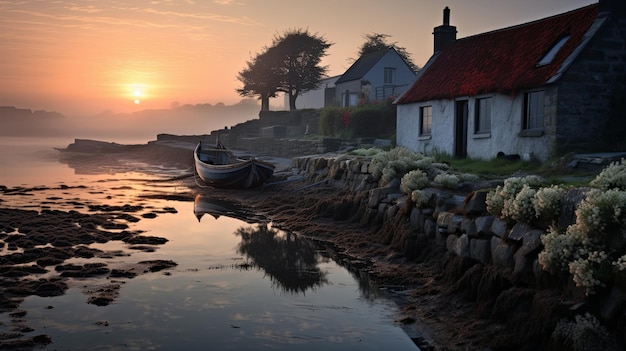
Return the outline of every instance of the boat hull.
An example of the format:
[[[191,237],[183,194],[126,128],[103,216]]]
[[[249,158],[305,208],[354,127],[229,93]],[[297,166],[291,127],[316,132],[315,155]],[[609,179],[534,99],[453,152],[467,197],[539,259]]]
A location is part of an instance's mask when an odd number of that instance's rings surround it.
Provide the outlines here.
[[[212,163],[202,160],[201,153],[202,155],[201,146],[199,143],[194,152],[195,170],[202,181],[208,185],[219,188],[246,189],[258,187],[264,183],[272,177],[275,167],[273,164],[254,159],[236,159],[236,162],[227,164],[220,164]],[[220,149],[210,150],[214,153],[220,153]],[[223,152],[231,153],[224,149]]]

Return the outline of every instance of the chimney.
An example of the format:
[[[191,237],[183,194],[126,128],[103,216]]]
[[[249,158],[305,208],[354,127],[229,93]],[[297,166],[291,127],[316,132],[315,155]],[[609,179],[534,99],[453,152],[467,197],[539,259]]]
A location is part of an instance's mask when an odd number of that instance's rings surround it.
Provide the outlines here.
[[[438,53],[447,44],[456,40],[456,35],[457,31],[455,26],[450,26],[450,10],[447,6],[443,11],[443,25],[434,28],[434,33],[433,31],[434,39],[434,53]]]
[[[621,17],[623,17],[626,13],[626,3],[622,0],[599,0],[599,13],[606,13]]]

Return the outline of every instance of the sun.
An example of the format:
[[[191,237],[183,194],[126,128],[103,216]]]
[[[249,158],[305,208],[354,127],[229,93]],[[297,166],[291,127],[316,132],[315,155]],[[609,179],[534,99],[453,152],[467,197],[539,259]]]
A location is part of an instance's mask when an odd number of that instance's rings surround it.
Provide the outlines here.
[[[127,93],[131,96],[131,101],[136,105],[137,105],[141,104],[144,99],[145,101],[146,96],[146,92],[148,88],[148,86],[144,84],[140,84],[136,83],[134,84],[130,84],[126,85],[127,89]]]

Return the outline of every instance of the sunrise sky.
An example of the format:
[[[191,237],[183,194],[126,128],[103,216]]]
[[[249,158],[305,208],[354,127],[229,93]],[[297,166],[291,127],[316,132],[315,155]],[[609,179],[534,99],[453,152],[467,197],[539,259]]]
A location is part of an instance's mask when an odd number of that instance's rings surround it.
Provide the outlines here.
[[[250,0],[104,1],[77,0],[69,1],[0,1],[0,106],[9,105],[21,108],[53,110],[69,115],[94,114],[107,110],[122,112],[171,107],[173,103],[186,104],[215,103],[234,104],[243,99],[234,90],[241,86],[235,76],[246,66],[246,62],[271,44],[273,38],[291,29],[306,29],[334,44],[323,61],[332,76],[341,74],[349,67],[368,33],[390,34],[389,40],[406,49],[417,65],[422,66],[432,53],[432,29],[442,23],[442,10],[447,5],[451,10],[451,24],[457,27],[459,38],[538,19],[591,4],[597,0],[366,0],[314,0],[306,1]]]

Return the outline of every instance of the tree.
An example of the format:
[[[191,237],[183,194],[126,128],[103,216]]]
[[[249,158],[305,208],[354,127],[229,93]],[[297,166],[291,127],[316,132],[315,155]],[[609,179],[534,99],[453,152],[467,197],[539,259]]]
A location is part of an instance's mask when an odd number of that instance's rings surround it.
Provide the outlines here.
[[[275,73],[275,63],[277,58],[273,56],[277,51],[273,48],[266,48],[264,52],[258,55],[253,59],[247,62],[247,67],[238,74],[237,79],[243,83],[243,87],[236,90],[241,96],[248,97],[253,97],[258,96],[261,101],[261,111],[269,111],[269,99],[276,96],[277,89],[280,77]]]
[[[386,34],[374,33],[369,33],[371,34],[364,35],[365,41],[359,49],[359,57],[363,56],[363,55],[389,48],[389,47],[393,47],[415,73],[420,69],[412,60],[410,57],[411,55],[407,52],[405,48],[399,46],[395,43],[388,43],[387,40],[390,36]]]
[[[247,67],[238,74],[237,79],[243,83],[243,87],[236,90],[241,96],[250,97],[259,96],[262,105],[261,110],[265,111],[269,110],[269,98],[276,97],[276,92],[283,92],[289,95],[290,110],[296,110],[296,97],[307,91],[316,89],[329,68],[320,66],[321,59],[326,55],[326,50],[332,45],[322,38],[302,30],[289,30],[281,36],[276,36],[273,41],[273,45],[251,60],[247,62]]]
[[[276,90],[288,94],[290,110],[296,110],[296,100],[299,95],[310,90],[316,89],[328,70],[328,66],[320,66],[321,59],[326,55],[326,51],[332,44],[327,42],[324,38],[319,36],[310,34],[307,30],[289,30],[281,36],[274,38],[273,46],[277,51],[277,56],[280,62],[276,62],[276,72],[280,77],[280,83]]]

